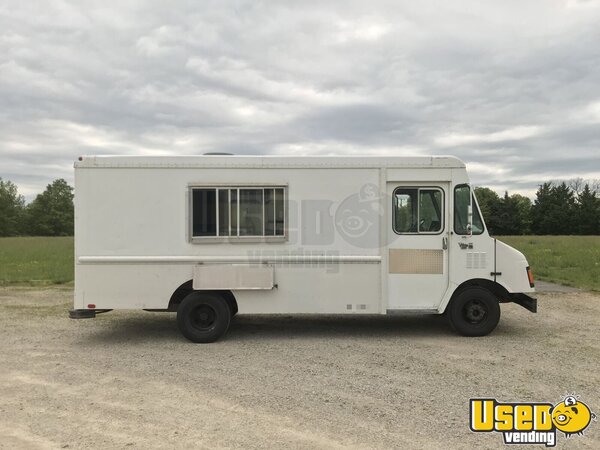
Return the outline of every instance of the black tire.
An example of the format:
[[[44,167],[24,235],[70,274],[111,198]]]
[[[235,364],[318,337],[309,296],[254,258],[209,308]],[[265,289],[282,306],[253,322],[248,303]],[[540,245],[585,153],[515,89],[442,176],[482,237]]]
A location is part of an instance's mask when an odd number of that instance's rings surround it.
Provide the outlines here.
[[[460,334],[466,336],[485,336],[492,332],[496,327],[500,318],[500,308],[498,299],[488,290],[480,287],[472,287],[465,289],[457,294],[452,300],[447,309],[447,315],[450,323],[453,329]]]
[[[238,308],[236,303],[234,302],[228,302],[229,310],[230,308],[230,312],[232,319],[238,312]]]
[[[231,317],[230,309],[225,300],[218,296],[198,292],[194,292],[187,295],[179,305],[177,311],[177,324],[180,331],[186,338],[195,343],[209,343],[217,340],[227,332],[230,323]]]

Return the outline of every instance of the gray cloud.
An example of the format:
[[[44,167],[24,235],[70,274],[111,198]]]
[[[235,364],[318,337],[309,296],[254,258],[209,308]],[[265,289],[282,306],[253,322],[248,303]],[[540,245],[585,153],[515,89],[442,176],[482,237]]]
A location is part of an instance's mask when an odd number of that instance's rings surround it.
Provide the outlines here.
[[[225,2],[122,2],[117,6],[91,1],[3,2],[0,11],[0,177],[12,179],[29,197],[57,176],[72,180],[72,162],[79,154],[195,154],[213,151],[241,153],[314,154],[454,154],[467,161],[474,183],[531,194],[543,180],[569,177],[600,178],[600,4],[590,1],[511,1],[492,3],[465,0],[444,5],[429,1],[403,5],[390,1],[358,2],[282,2],[275,4],[245,1]]]

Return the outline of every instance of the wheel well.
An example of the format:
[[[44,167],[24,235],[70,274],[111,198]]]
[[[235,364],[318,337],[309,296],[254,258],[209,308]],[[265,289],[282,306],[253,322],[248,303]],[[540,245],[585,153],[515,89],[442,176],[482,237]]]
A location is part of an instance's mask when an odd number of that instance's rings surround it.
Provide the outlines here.
[[[193,280],[188,280],[177,288],[172,295],[169,302],[168,311],[177,311],[177,307],[186,296],[194,291],[193,286]],[[221,296],[227,303],[233,315],[238,312],[238,306],[235,297],[231,291],[223,290],[216,290],[212,291],[204,291],[208,293]]]
[[[504,302],[508,301],[509,295],[508,291],[500,284],[490,280],[484,279],[471,279],[464,282],[457,287],[454,292],[450,300],[450,302],[459,294],[464,290],[468,288],[475,287],[481,287],[489,291],[497,298],[499,302]]]

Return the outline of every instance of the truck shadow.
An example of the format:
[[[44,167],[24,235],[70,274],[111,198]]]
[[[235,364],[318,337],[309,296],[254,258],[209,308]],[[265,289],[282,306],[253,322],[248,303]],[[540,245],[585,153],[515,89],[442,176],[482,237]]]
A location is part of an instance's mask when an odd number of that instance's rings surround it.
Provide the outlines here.
[[[444,316],[438,315],[374,316],[321,315],[249,315],[234,317],[227,333],[219,342],[224,343],[244,342],[268,340],[311,339],[351,339],[356,340],[378,338],[432,337],[458,337],[452,330]],[[93,330],[82,330],[81,338],[90,344],[134,342],[187,342],[179,332],[174,314],[148,313],[106,315],[96,322]],[[499,327],[493,334],[503,334],[502,326]]]
[[[376,337],[380,338],[442,335],[451,334],[451,330],[444,317],[437,315],[375,316],[318,315],[269,315],[265,316],[243,316],[235,317],[225,338],[229,341],[246,340],[304,338],[349,339],[371,338]]]

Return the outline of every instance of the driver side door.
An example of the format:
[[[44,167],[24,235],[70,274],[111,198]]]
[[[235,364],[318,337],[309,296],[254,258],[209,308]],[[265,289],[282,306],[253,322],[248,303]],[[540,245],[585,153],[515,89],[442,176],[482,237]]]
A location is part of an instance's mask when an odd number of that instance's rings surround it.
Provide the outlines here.
[[[437,309],[448,287],[448,195],[449,183],[389,183],[388,194],[392,200],[388,239],[388,310],[408,310],[433,311]]]

